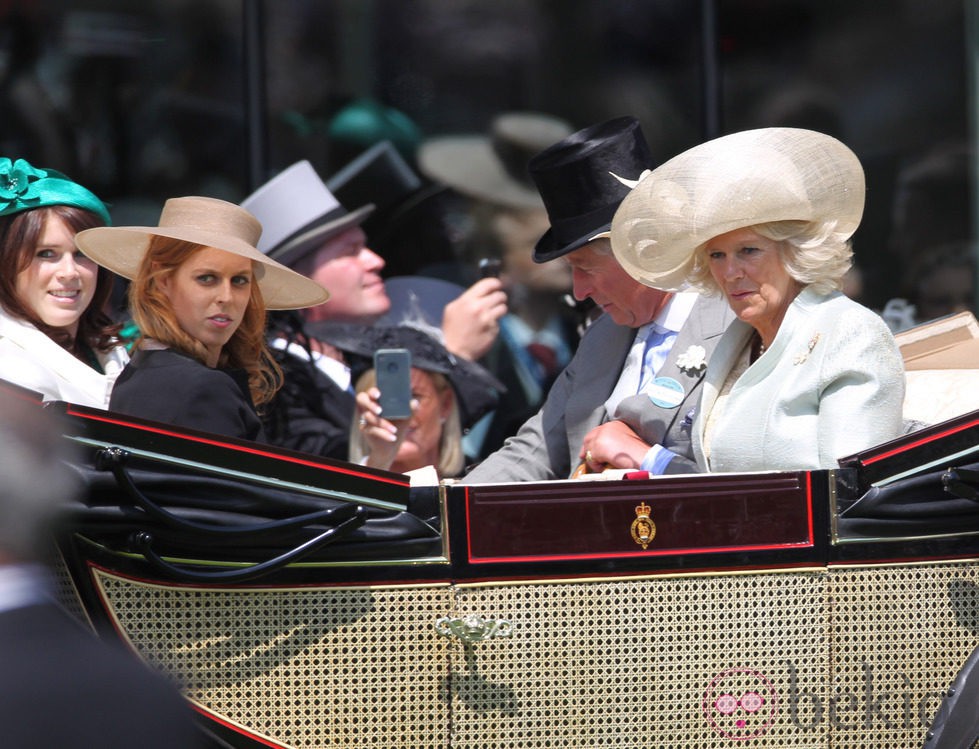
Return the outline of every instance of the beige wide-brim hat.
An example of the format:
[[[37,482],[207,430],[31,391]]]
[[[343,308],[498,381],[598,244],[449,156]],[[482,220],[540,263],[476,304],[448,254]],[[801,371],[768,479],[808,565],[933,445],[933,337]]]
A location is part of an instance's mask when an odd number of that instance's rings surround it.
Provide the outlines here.
[[[421,172],[431,179],[442,183],[467,196],[495,204],[518,209],[543,209],[543,201],[528,171],[528,163],[533,156],[571,134],[574,129],[567,121],[548,115],[534,112],[508,112],[495,116],[487,133],[438,136],[425,141],[418,150],[418,165]]]
[[[819,132],[795,128],[766,128],[739,132],[700,144],[674,157],[649,173],[630,191],[614,215],[610,232],[613,254],[627,272],[645,285],[673,292],[684,287],[692,269],[695,249],[710,239],[733,230],[776,221],[836,221],[836,231],[849,238],[861,222],[865,200],[865,173],[856,155],[839,140]]]
[[[260,222],[250,213],[236,204],[214,198],[193,196],[168,199],[163,207],[158,226],[97,227],[79,232],[75,237],[76,246],[94,262],[130,280],[135,278],[153,236],[168,237],[222,250],[247,258],[255,262],[255,276],[268,309],[272,310],[305,308],[325,302],[329,297],[328,291],[314,281],[272,260],[256,248],[262,229]]]

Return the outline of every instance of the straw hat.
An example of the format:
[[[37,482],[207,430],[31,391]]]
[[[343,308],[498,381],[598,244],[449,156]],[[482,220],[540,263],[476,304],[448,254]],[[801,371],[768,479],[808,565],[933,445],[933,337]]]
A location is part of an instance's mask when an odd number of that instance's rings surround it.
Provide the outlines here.
[[[283,266],[260,252],[256,246],[262,231],[261,225],[255,217],[236,204],[214,198],[193,196],[168,199],[163,207],[158,226],[100,227],[82,231],[75,236],[75,243],[84,254],[100,265],[130,280],[135,278],[153,236],[168,237],[222,250],[247,258],[257,263],[255,276],[268,309],[295,309],[317,305],[329,299],[329,293],[317,283]]]
[[[431,138],[422,144],[418,152],[418,167],[429,178],[440,181],[465,195],[500,205],[520,209],[542,208],[542,201],[527,171],[528,162],[536,154],[572,132],[572,127],[565,121],[551,116],[530,112],[509,112],[494,117],[488,134],[454,135]]]
[[[855,154],[837,139],[815,131],[793,128],[767,128],[740,132],[708,141],[676,156],[645,176],[623,201],[612,221],[611,240],[614,255],[627,272],[642,283],[659,289],[677,290],[683,287],[692,267],[694,250],[706,241],[732,230],[780,220],[836,221],[836,231],[850,237],[860,224],[865,200],[864,172]]]
[[[284,170],[263,185],[242,201],[241,206],[254,215],[265,229],[257,246],[259,250],[281,263],[291,266],[304,255],[320,246],[328,239],[362,222],[375,209],[372,204],[362,206],[350,213],[337,199],[316,172],[308,160],[301,160]]]

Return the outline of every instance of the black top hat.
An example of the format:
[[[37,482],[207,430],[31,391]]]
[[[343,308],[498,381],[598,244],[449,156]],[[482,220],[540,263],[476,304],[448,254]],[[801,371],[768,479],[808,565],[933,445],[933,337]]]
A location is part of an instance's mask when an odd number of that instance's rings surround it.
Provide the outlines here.
[[[424,186],[422,182],[390,141],[381,141],[363,152],[326,181],[327,186],[342,205],[374,204],[378,212],[387,212]]]
[[[654,161],[636,118],[627,115],[585,128],[556,143],[533,157],[529,163],[529,171],[543,199],[551,227],[536,244],[532,260],[542,263],[564,255],[584,245],[598,234],[608,231],[615,211],[631,188],[621,180],[636,181],[644,171],[654,168]]]
[[[370,204],[375,206],[375,211],[363,221],[363,228],[374,243],[376,234],[395,229],[401,220],[429,198],[446,189],[445,185],[428,183],[421,178],[401,155],[392,142],[386,140],[373,145],[351,161],[326,181],[326,185],[342,205],[355,205]]]

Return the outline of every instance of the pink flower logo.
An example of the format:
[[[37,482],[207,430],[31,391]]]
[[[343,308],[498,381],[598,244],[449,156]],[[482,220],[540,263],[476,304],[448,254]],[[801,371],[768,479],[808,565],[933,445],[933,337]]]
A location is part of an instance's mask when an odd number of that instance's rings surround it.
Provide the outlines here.
[[[715,676],[703,697],[702,710],[708,721],[718,734],[732,740],[747,740],[764,735],[773,725],[779,710],[778,696],[769,680],[765,675],[747,668],[731,668]]]

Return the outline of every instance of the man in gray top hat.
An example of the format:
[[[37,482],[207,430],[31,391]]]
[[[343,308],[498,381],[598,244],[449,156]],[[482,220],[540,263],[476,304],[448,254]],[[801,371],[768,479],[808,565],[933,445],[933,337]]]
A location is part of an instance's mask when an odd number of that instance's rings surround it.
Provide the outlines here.
[[[258,247],[272,258],[316,280],[330,292],[330,300],[299,315],[277,315],[272,322],[273,345],[286,379],[266,420],[266,435],[274,444],[346,461],[354,403],[350,370],[339,350],[306,334],[305,323],[326,321],[371,324],[389,311],[391,304],[380,273],[386,262],[369,248],[361,224],[375,207],[367,204],[350,212],[339,202],[308,161],[300,161],[280,173],[245,199],[241,205],[257,217],[264,227]],[[506,297],[497,279],[483,279],[447,307],[442,324],[448,350],[466,359],[477,359],[492,345],[497,333],[498,320],[506,311]]]
[[[690,430],[707,360],[720,335],[734,317],[725,302],[688,293],[669,294],[643,285],[631,278],[612,256],[608,232],[614,212],[631,187],[654,163],[636,118],[622,117],[581,130],[533,157],[528,168],[543,198],[552,226],[537,243],[532,259],[539,263],[559,260],[571,266],[575,298],[591,298],[603,313],[586,331],[573,359],[554,383],[540,411],[523,424],[516,434],[464,478],[465,484],[565,479],[582,470],[599,471],[605,468],[632,468],[658,474],[696,471],[690,440]]]

